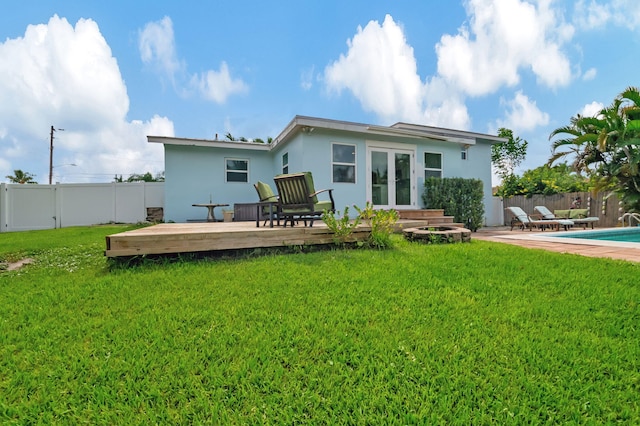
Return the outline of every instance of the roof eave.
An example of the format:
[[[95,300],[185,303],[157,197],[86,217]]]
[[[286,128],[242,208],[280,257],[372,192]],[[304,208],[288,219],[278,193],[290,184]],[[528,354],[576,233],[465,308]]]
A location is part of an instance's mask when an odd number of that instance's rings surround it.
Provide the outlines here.
[[[239,149],[258,150],[267,151],[271,148],[269,144],[252,142],[230,141],[213,140],[201,139],[181,138],[161,136],[147,136],[148,143],[161,143],[165,145],[190,146],[212,147],[219,148]]]

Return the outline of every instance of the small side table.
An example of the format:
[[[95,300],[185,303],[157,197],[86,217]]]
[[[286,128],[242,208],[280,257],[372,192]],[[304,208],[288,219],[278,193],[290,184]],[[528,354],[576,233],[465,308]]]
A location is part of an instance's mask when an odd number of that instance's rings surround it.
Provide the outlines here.
[[[203,204],[192,204],[192,206],[197,207],[205,207],[208,209],[207,222],[214,222],[216,221],[214,213],[214,209],[217,207],[222,207],[229,206],[229,204],[206,203],[205,203],[201,203]]]
[[[256,227],[260,227],[260,222],[262,219],[262,207],[269,206],[269,215],[270,227],[273,228],[273,217],[276,212],[276,207],[278,203],[277,201],[267,201],[265,202],[260,202],[256,203],[257,210],[256,213]],[[278,226],[279,224],[279,218],[278,220]]]

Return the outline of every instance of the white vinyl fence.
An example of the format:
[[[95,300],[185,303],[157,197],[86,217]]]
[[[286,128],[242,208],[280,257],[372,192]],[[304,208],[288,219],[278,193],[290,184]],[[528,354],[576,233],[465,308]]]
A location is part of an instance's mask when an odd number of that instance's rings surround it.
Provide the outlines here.
[[[0,184],[0,232],[48,229],[76,226],[82,226],[106,223],[136,223],[146,220],[148,208],[164,208],[164,182],[136,182],[134,183],[75,184],[36,185],[32,184]]]

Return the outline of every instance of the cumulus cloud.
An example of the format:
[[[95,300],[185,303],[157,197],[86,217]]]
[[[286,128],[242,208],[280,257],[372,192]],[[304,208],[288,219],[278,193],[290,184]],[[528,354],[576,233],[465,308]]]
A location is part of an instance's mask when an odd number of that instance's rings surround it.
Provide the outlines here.
[[[357,98],[365,110],[373,112],[384,122],[402,120],[433,125],[468,129],[471,125],[465,99],[470,96],[486,96],[506,87],[513,87],[519,85],[523,71],[532,73],[539,84],[553,89],[568,85],[572,79],[571,64],[563,49],[573,38],[575,28],[564,21],[548,0],[542,0],[534,3],[522,0],[466,0],[465,5],[469,21],[469,25],[463,25],[455,35],[444,34],[435,47],[437,56],[437,75],[423,77],[419,75],[413,48],[408,44],[402,27],[388,14],[381,25],[378,21],[370,21],[364,28],[358,27],[356,34],[347,41],[348,51],[325,68],[324,81],[330,93],[339,94],[346,90]],[[545,122],[544,113],[533,114],[535,103],[522,102],[522,95],[515,96],[508,121],[516,121],[519,114],[531,113],[537,126]],[[596,70],[587,72],[587,78]]]
[[[627,28],[633,31],[640,27],[640,3],[636,0],[609,0],[605,1],[589,0],[580,0],[575,3],[574,10],[574,20],[577,26],[585,30],[599,29],[614,25]]]
[[[0,103],[0,159],[0,176],[12,174],[14,168],[36,174],[40,183],[48,182],[49,131],[52,124],[66,129],[55,133],[54,148],[54,164],[74,163],[73,174],[78,177],[75,181],[96,180],[96,176],[103,176],[106,182],[117,172],[123,173],[158,172],[163,170],[162,148],[146,143],[146,133],[152,130],[167,135],[173,135],[173,123],[165,117],[154,117],[150,120],[130,122],[126,118],[129,108],[129,97],[115,58],[95,22],[89,19],[81,19],[73,26],[64,18],[53,16],[48,23],[28,26],[23,37],[8,39],[0,45],[0,98],[15,101]]]
[[[347,41],[348,51],[324,69],[324,80],[329,92],[339,94],[344,90],[350,91],[361,103],[364,109],[375,113],[383,120],[389,122],[401,120],[438,125],[449,125],[453,127],[466,127],[469,121],[466,109],[453,100],[444,103],[453,93],[442,89],[444,82],[436,80],[433,85],[423,83],[417,72],[417,65],[413,49],[407,42],[401,26],[388,14],[381,25],[378,21],[370,21],[364,28],[358,27],[356,35]],[[428,103],[426,95],[429,91],[431,95]],[[454,111],[453,115],[447,113]]]
[[[358,27],[356,35],[348,43],[348,52],[325,69],[325,80],[330,90],[340,93],[344,89],[351,91],[361,102],[365,110],[373,111],[388,120],[403,117],[410,120],[417,120],[421,115],[421,95],[423,91],[423,85],[417,73],[417,66],[412,47],[407,44],[403,31],[388,14],[381,26],[378,21],[370,21],[365,28]]]
[[[479,96],[493,93],[503,86],[514,86],[520,82],[520,72],[524,69],[532,71],[540,83],[551,88],[567,85],[571,79],[571,69],[569,60],[561,49],[573,36],[573,27],[561,21],[552,8],[550,1],[541,1],[535,4],[520,0],[468,0],[466,4],[467,13],[470,18],[470,26],[463,26],[456,35],[444,35],[436,47],[438,58],[438,73],[468,95]]]
[[[605,106],[601,103],[596,101],[594,101],[589,104],[585,105],[581,111],[579,113],[584,117],[594,117],[598,115]]]
[[[503,100],[501,102],[507,109],[505,120],[498,120],[497,127],[503,127],[511,129],[517,133],[531,130],[538,126],[548,125],[549,121],[549,115],[538,108],[535,101],[530,99],[519,90],[512,100],[507,101]]]
[[[143,62],[155,68],[160,72],[169,76],[176,89],[180,94],[185,95],[194,90],[203,98],[219,104],[225,103],[229,96],[236,94],[243,94],[249,91],[248,85],[241,79],[232,77],[226,62],[222,62],[219,70],[210,70],[187,77],[187,67],[185,62],[178,59],[175,43],[172,18],[165,16],[161,21],[147,23],[139,33],[139,49],[141,58]],[[185,87],[180,87],[182,78],[177,78],[184,76],[188,81]]]

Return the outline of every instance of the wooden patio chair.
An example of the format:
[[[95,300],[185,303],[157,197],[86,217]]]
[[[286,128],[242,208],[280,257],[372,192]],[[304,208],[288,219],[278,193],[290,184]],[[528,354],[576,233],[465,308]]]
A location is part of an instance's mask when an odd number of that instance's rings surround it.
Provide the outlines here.
[[[300,173],[285,174],[274,177],[274,181],[278,192],[279,206],[278,210],[279,214],[284,220],[284,226],[286,227],[289,220],[294,227],[294,220],[303,220],[306,227],[306,221],[310,222],[309,226],[313,226],[313,221],[322,215],[324,211],[335,212],[335,205],[332,193],[333,189],[315,190],[311,172],[302,172]],[[328,192],[330,200],[326,201],[319,201],[317,195],[324,192]]]
[[[254,186],[259,196],[260,210],[261,215],[264,220],[263,226],[266,226],[267,221],[272,220],[274,216],[277,220],[278,227],[280,224],[280,217],[278,213],[279,207],[279,200],[273,191],[270,185],[259,180]]]

